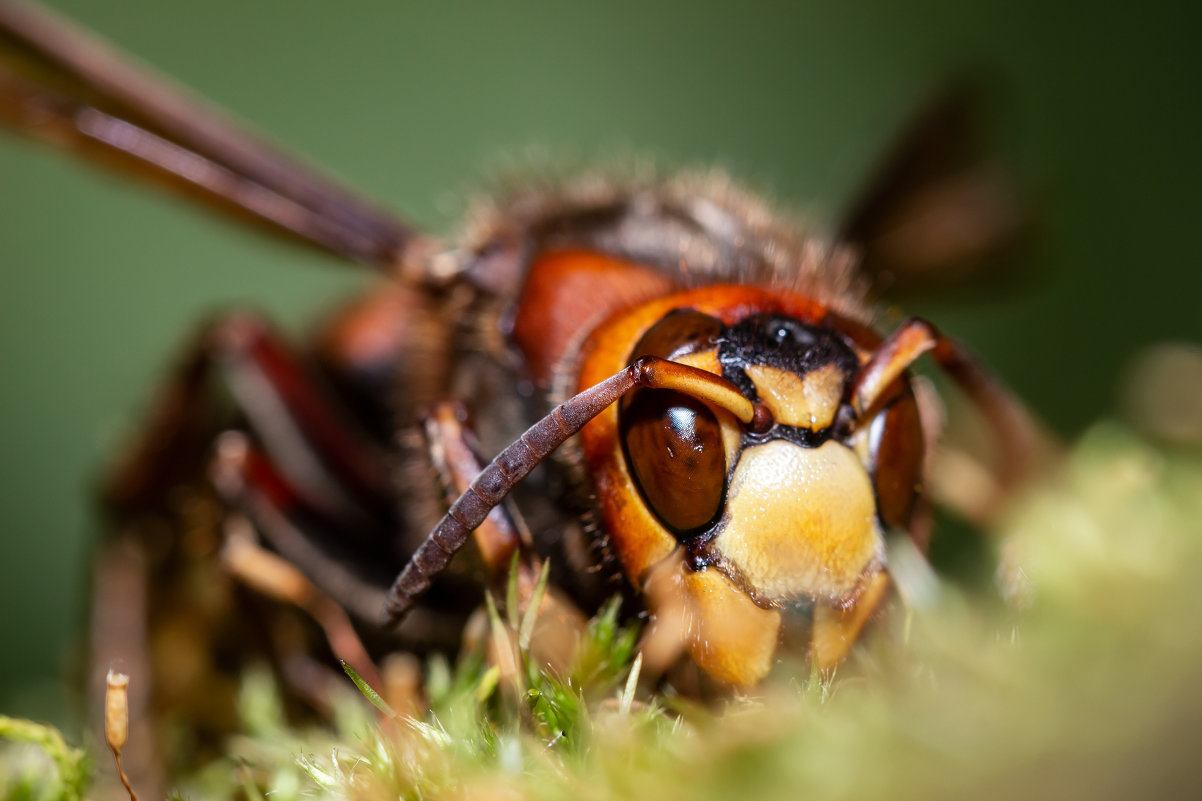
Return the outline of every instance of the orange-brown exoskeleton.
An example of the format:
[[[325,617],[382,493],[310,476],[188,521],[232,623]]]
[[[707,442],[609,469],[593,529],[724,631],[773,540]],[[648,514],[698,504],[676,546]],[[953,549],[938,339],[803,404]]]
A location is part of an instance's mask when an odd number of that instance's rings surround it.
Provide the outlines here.
[[[975,262],[1013,234],[1019,218],[995,180],[962,145],[963,104],[947,99],[921,117],[831,241],[817,239],[719,174],[609,178],[588,175],[504,193],[475,209],[453,243],[426,235],[277,153],[47,12],[9,0],[0,3],[0,121],[17,130],[183,192],[239,220],[382,272],[380,287],[332,318],[307,351],[294,350],[254,314],[223,315],[202,329],[150,411],[144,434],[109,477],[104,500],[116,533],[102,549],[94,640],[103,653],[124,658],[146,705],[200,682],[197,660],[239,662],[241,649],[269,652],[286,683],[319,700],[324,648],[373,677],[379,656],[394,650],[454,647],[463,618],[479,601],[469,575],[498,579],[517,563],[518,584],[528,593],[541,558],[550,558],[559,589],[550,602],[564,621],[623,586],[650,612],[653,631],[673,629],[677,648],[720,684],[749,687],[769,673],[783,637],[798,640],[822,669],[838,664],[890,591],[886,531],[904,531],[926,543],[923,467],[931,432],[908,376],[911,363],[927,352],[979,408],[996,432],[1006,480],[1020,470],[1032,431],[1022,408],[964,350],[923,320],[911,319],[882,334],[869,294],[879,275],[907,276]],[[266,597],[304,611],[324,633],[317,645],[298,626],[259,615]],[[189,554],[221,560],[198,602]],[[216,684],[198,702],[198,717],[222,709]],[[147,667],[164,654],[177,656],[174,673]],[[472,542],[471,566],[451,560]],[[170,589],[149,599],[157,581]]]

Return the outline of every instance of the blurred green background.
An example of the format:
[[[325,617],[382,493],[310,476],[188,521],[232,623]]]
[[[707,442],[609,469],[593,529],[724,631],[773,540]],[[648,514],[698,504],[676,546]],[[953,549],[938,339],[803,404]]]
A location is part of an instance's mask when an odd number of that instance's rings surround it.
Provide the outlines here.
[[[1069,436],[1112,408],[1123,365],[1142,346],[1167,339],[1202,340],[1202,274],[1197,256],[1202,120],[1199,99],[1201,13],[1187,4],[1058,5],[1032,0],[1006,2],[780,3],[673,2],[416,4],[123,0],[56,0],[54,5],[417,222],[439,229],[453,222],[463,196],[497,165],[535,151],[599,161],[623,153],[649,154],[674,165],[721,165],[822,218],[846,199],[908,111],[950,72],[967,67],[989,74],[1002,90],[990,130],[997,151],[1030,192],[1044,232],[1028,278],[1010,289],[911,302],[906,311],[926,314],[979,351],[1058,430]],[[296,328],[364,279],[324,259],[273,243],[20,140],[0,135],[0,501],[5,529],[0,534],[0,711],[71,723],[71,700],[61,677],[81,653],[90,543],[96,533],[88,493],[106,457],[125,440],[161,370],[202,314],[230,304],[254,305]]]

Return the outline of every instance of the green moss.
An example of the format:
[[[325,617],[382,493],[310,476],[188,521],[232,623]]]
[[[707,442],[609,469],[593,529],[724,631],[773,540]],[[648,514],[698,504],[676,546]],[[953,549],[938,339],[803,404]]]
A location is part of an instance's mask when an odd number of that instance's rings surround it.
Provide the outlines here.
[[[90,761],[83,751],[67,745],[57,729],[30,721],[0,716],[0,797],[12,801],[81,801],[91,778]]]
[[[882,623],[834,678],[783,666],[758,693],[709,709],[635,690],[637,631],[620,626],[615,603],[592,620],[574,662],[560,675],[539,667],[518,644],[531,632],[530,621],[490,613],[489,633],[451,665],[435,662],[428,668],[429,713],[420,720],[377,714],[349,681],[330,728],[289,730],[274,686],[264,672],[245,676],[242,703],[244,734],[230,741],[227,758],[182,782],[189,798],[354,798],[511,797],[549,799],[871,798],[1158,797],[1197,791],[1192,757],[1202,739],[1202,693],[1196,687],[1202,656],[1198,614],[1202,607],[1202,462],[1197,454],[1158,449],[1118,426],[1103,425],[1086,434],[1055,475],[1015,507],[996,532],[1000,585],[1009,602],[940,582],[895,550],[893,568],[922,590],[908,611]],[[516,670],[502,671],[483,657],[490,642],[515,647]]]

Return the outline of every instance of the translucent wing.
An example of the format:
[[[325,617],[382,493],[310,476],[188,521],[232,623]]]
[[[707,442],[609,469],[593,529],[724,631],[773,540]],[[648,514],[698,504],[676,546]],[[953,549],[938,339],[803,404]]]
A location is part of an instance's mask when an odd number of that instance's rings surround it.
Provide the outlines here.
[[[51,12],[16,0],[0,0],[0,122],[33,138],[78,153],[84,158],[155,182],[203,202],[232,217],[353,261],[387,269],[401,261],[405,250],[420,238],[412,228],[243,130],[214,109]]]
[[[883,157],[864,188],[843,215],[839,238],[860,248],[863,270],[885,287],[902,290],[949,280],[986,275],[997,257],[1021,239],[1029,224],[1013,186],[1004,173],[986,158],[980,130],[982,87],[971,82],[949,85],[919,111]]]

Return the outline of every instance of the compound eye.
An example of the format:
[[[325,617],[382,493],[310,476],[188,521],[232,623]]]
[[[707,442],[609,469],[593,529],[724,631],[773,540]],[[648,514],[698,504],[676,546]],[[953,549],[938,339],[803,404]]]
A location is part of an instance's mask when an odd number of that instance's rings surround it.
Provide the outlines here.
[[[722,330],[721,320],[693,309],[677,309],[668,313],[647,330],[633,349],[631,359],[646,355],[669,359],[694,350],[712,346]]]
[[[921,489],[925,443],[917,402],[908,387],[896,400],[891,402],[872,423],[872,444],[874,481],[881,518],[889,527],[904,530],[909,529],[916,502]]]
[[[681,393],[669,390],[644,389],[635,392],[621,411],[621,434],[627,458],[639,490],[655,515],[679,538],[699,533],[711,525],[720,513],[724,491],[726,466],[719,424],[713,413],[702,402]]]

